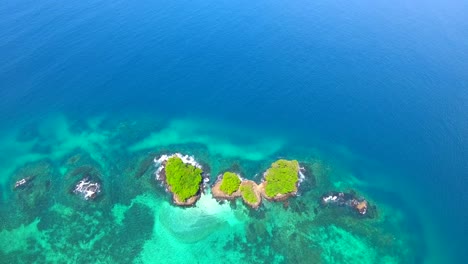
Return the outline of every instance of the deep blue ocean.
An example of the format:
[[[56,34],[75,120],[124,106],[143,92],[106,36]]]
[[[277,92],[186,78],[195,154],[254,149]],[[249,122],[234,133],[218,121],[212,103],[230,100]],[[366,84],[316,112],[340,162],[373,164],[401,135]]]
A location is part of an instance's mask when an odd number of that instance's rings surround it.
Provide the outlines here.
[[[139,117],[158,121],[154,129],[176,120],[229,124],[229,132],[218,132],[220,140],[243,144],[266,138],[281,138],[288,142],[276,155],[287,155],[289,148],[307,155],[307,149],[319,150],[327,160],[351,171],[374,198],[402,208],[410,222],[409,227],[429,242],[420,244],[425,256],[436,250],[434,259],[445,259],[449,263],[462,263],[467,256],[468,205],[468,2],[460,0],[437,1],[403,0],[319,1],[244,1],[86,0],[80,1],[22,0],[0,2],[0,138],[0,166],[9,166],[17,156],[28,157],[24,152],[7,144],[10,131],[22,130],[27,138],[30,124],[39,124],[53,116],[64,116],[76,125],[91,117],[105,115],[107,119],[132,120]],[[8,201],[11,180],[4,174],[2,204]],[[37,152],[46,153],[52,147],[42,144]],[[135,136],[135,142],[149,136],[145,134]]]

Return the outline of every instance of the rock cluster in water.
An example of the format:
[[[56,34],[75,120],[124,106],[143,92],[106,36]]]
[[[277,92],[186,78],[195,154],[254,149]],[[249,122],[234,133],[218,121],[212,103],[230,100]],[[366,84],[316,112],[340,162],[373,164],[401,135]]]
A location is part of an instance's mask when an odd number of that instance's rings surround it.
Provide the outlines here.
[[[13,181],[12,188],[14,191],[14,195],[18,202],[18,206],[27,212],[28,216],[33,218],[38,214],[41,209],[41,205],[47,202],[50,196],[51,186],[54,173],[53,167],[49,162],[43,161],[37,162],[25,163],[22,167],[19,167],[12,177]]]
[[[321,204],[324,206],[332,205],[336,206],[345,207],[349,208],[361,215],[366,216],[373,217],[374,213],[374,208],[370,206],[368,201],[363,198],[359,197],[354,193],[334,192],[330,192],[321,196]]]
[[[25,188],[30,184],[33,179],[33,177],[28,177],[21,179],[15,182],[15,184],[14,189],[21,189]]]
[[[95,199],[97,196],[101,191],[101,186],[98,182],[94,182],[89,179],[89,177],[85,177],[76,184],[74,188],[73,193],[80,195],[80,196],[86,200]]]

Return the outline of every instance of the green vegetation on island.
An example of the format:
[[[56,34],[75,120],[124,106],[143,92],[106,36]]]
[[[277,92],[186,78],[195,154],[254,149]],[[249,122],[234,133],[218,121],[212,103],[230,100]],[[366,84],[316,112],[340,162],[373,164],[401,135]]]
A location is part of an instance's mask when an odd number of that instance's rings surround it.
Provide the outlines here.
[[[189,164],[186,164],[178,157],[175,156],[168,159],[165,167],[166,181],[170,188],[171,192],[175,195],[182,201],[186,201],[187,199],[196,195],[199,190],[202,179],[202,170],[196,167]]]
[[[288,161],[288,160],[281,159],[273,163],[271,167],[266,171],[265,179],[266,183],[265,190],[265,194],[269,197],[274,197],[277,195],[283,195],[297,191],[297,183],[299,179],[298,175],[299,169],[299,164],[297,160]]]
[[[238,190],[240,185],[241,181],[238,176],[234,173],[230,172],[225,172],[223,175],[221,184],[220,186],[220,190],[226,194],[228,195],[232,195],[234,192]]]
[[[253,188],[254,187],[253,184],[243,184],[240,186],[240,190],[243,198],[247,203],[251,204],[255,204],[259,201],[258,200]]]

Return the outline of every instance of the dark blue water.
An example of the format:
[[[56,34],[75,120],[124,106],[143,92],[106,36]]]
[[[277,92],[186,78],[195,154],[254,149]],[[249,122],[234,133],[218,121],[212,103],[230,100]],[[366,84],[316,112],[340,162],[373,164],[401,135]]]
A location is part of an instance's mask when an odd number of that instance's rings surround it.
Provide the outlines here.
[[[406,186],[407,198],[416,197],[443,245],[450,243],[449,255],[462,257],[467,244],[468,218],[468,80],[468,3],[463,1],[213,1],[89,1],[33,1],[18,0],[0,2],[0,108],[1,126],[4,132],[21,120],[38,120],[52,113],[61,112],[76,117],[105,113],[120,115],[134,111],[165,118],[202,117],[270,130],[293,139],[307,147],[317,146],[317,141],[345,146],[353,152],[375,161],[378,170],[388,172],[389,177],[381,182],[396,182]],[[349,161],[364,181],[380,182],[359,165]]]

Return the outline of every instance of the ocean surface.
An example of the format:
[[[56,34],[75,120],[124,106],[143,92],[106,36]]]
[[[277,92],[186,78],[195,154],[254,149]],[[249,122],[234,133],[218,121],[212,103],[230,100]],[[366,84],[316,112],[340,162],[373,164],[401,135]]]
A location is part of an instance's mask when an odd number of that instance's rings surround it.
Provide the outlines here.
[[[410,0],[286,1],[238,1],[90,0],[74,1],[28,0],[4,0],[0,5],[0,263],[463,263],[468,256],[468,67],[468,2],[459,0],[435,1]],[[213,200],[208,188],[194,207],[183,209],[172,204],[171,197],[155,180],[153,159],[159,155],[177,152],[193,155],[210,175],[212,184],[224,170],[232,170],[258,182],[271,163],[280,158],[296,159],[306,168],[306,177],[299,187],[299,195],[285,203],[264,202],[259,210],[251,210],[240,201],[230,203]],[[378,217],[364,218],[342,208],[320,207],[320,196],[326,192],[352,190],[377,207]],[[77,181],[88,174],[99,178],[104,188],[96,200],[88,201],[70,192]],[[15,181],[33,176],[27,189],[14,189]]]

